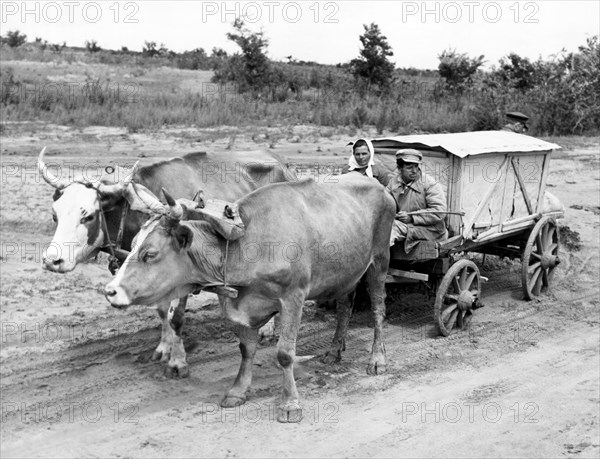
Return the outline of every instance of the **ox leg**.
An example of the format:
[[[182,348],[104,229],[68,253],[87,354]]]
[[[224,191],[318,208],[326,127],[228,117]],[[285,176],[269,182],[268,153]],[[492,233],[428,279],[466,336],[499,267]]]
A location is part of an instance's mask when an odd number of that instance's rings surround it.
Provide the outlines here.
[[[338,320],[335,334],[329,349],[321,359],[322,363],[329,364],[331,365],[340,361],[342,357],[342,353],[345,349],[345,340],[348,326],[352,313],[356,291],[355,289],[354,291],[346,296],[346,297],[338,299],[336,307]]]
[[[242,360],[238,374],[234,383],[221,402],[221,406],[228,408],[237,406],[246,402],[246,392],[251,383],[252,377],[252,372],[253,360],[256,352],[259,334],[258,330],[240,325],[238,329],[238,336],[240,340],[239,348],[242,356]]]
[[[386,372],[386,361],[385,346],[383,340],[383,323],[385,316],[385,283],[387,272],[387,263],[381,263],[386,269],[382,269],[376,265],[371,265],[367,272],[367,277],[374,321],[374,340],[370,360],[366,372],[370,375],[382,374]]]
[[[166,302],[161,302],[157,304],[157,312],[162,321],[161,341],[155,350],[150,360],[160,360],[165,362],[169,360],[173,341],[174,332],[168,321],[168,313],[170,304],[167,300]]]
[[[169,326],[172,330],[172,344],[169,361],[165,370],[165,374],[169,377],[179,377],[184,378],[189,376],[189,368],[186,359],[186,355],[183,343],[182,332],[184,321],[184,314],[188,296],[181,297],[176,307],[172,304],[168,309],[167,320]]]
[[[281,331],[277,346],[278,348],[277,359],[283,370],[283,398],[282,402],[278,407],[278,421],[287,423],[298,422],[302,419],[302,410],[299,403],[299,399],[293,372],[293,367],[296,354],[296,341],[300,325],[304,297],[298,293],[297,297],[288,299],[282,301],[281,316]]]

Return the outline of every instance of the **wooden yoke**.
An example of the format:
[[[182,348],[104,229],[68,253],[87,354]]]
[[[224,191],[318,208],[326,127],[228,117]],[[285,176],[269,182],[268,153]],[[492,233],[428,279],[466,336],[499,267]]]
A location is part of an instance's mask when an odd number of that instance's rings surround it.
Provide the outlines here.
[[[239,214],[237,204],[217,199],[212,199],[206,200],[204,208],[199,207],[197,202],[186,199],[178,199],[177,202],[184,208],[184,214],[181,220],[203,220],[209,222],[217,232],[227,240],[232,241],[239,239],[245,234],[245,226]]]

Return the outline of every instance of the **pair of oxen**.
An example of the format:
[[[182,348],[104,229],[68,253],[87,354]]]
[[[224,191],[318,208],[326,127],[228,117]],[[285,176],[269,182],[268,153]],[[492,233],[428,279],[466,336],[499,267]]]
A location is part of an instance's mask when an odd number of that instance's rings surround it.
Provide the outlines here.
[[[388,243],[395,212],[394,200],[377,181],[354,173],[340,176],[326,184],[297,178],[276,155],[264,152],[228,152],[217,156],[205,153],[195,153],[132,170],[125,179],[114,181],[67,181],[53,175],[45,164],[43,149],[38,158],[38,166],[44,179],[55,188],[53,214],[58,228],[43,261],[45,269],[65,273],[102,250],[125,259],[114,278],[105,288],[105,296],[114,307],[124,308],[132,304],[156,305],[163,323],[161,340],[152,357],[167,362],[167,372],[185,377],[189,373],[182,337],[183,318],[188,294],[205,289],[217,292],[224,315],[237,324],[242,360],[235,382],[221,402],[223,407],[243,405],[252,377],[252,363],[259,339],[259,329],[270,323],[275,314],[280,313],[280,331],[277,346],[277,359],[283,370],[283,397],[278,409],[278,421],[297,422],[303,417],[293,373],[297,339],[304,301],[338,299],[338,322],[333,341],[322,361],[328,364],[338,362],[345,347],[345,336],[352,309],[355,287],[363,275],[367,274],[375,326],[373,347],[367,371],[370,375],[384,373],[386,366],[382,327],[385,311],[385,281],[389,259]],[[166,205],[156,197],[165,195]]]

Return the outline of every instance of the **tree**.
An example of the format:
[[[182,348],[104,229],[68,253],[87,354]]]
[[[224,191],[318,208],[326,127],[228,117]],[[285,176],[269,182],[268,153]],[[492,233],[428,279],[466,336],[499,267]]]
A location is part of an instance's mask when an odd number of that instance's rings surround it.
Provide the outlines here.
[[[268,41],[264,36],[264,32],[251,32],[245,25],[242,19],[238,18],[233,23],[234,32],[227,33],[227,38],[237,44],[241,49],[241,54],[236,53],[229,59],[225,65],[215,71],[215,81],[235,81],[239,86],[240,91],[255,90],[262,88],[269,83],[271,71],[270,61],[266,55],[266,49],[268,45]]]
[[[101,49],[100,45],[99,47],[96,40],[92,40],[90,41],[85,41],[85,46],[88,52],[93,53],[97,52],[101,50]]]
[[[535,65],[527,58],[521,57],[515,53],[511,53],[507,56],[502,58],[499,62],[500,66],[497,72],[502,81],[517,89],[524,91],[533,88],[536,82],[535,79]]]
[[[8,31],[5,38],[2,39],[2,42],[8,44],[11,48],[18,47],[24,44],[26,41],[27,36],[24,34],[22,34],[17,30],[13,31]]]
[[[359,38],[362,45],[358,58],[353,59],[350,63],[351,72],[355,78],[359,83],[360,88],[368,92],[371,88],[375,87],[380,91],[389,88],[393,80],[394,64],[387,59],[394,54],[391,47],[388,43],[386,36],[382,35],[378,25],[372,23],[369,25],[363,25],[364,29],[364,33]]]
[[[142,51],[143,56],[152,57],[156,56],[160,53],[159,52],[157,48],[157,43],[153,41],[145,41]]]
[[[465,53],[458,53],[454,50],[449,49],[442,52],[438,57],[440,61],[438,68],[438,73],[445,81],[445,85],[447,89],[452,91],[461,92],[467,87],[471,85],[475,74],[484,61],[484,55],[475,58],[471,58]]]
[[[600,125],[600,105],[599,101],[600,85],[600,45],[598,36],[594,36],[587,39],[585,45],[579,47],[579,53],[568,53],[564,51],[552,60],[547,62],[542,61],[536,62],[536,76],[538,83],[531,93],[532,100],[537,112],[537,125],[540,130],[554,135],[569,134],[580,134],[586,132],[597,132]]]

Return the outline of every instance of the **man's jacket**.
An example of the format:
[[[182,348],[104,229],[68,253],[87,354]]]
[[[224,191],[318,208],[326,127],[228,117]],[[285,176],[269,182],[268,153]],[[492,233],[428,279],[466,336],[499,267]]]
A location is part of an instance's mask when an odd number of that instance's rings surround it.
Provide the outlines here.
[[[410,212],[421,210],[446,211],[446,198],[442,186],[430,176],[422,172],[419,177],[411,183],[406,184],[402,181],[399,170],[390,179],[387,187],[397,203],[397,212],[403,211]],[[412,215],[413,222],[407,225],[408,229],[405,244],[405,251],[409,253],[420,240],[427,240],[440,241],[446,239],[448,235],[445,223],[445,215],[427,214],[425,215]]]

